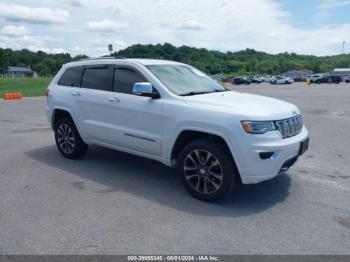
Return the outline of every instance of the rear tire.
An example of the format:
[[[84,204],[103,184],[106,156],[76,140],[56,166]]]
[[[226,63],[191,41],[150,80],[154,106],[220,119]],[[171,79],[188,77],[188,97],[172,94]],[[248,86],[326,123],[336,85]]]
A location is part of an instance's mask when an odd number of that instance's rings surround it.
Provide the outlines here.
[[[196,198],[206,201],[217,201],[230,195],[238,181],[239,175],[231,154],[226,147],[215,142],[209,139],[199,139],[188,144],[181,152],[177,162],[177,167],[182,183],[189,193]]]
[[[61,119],[56,123],[54,128],[55,132],[55,139],[57,147],[62,155],[67,158],[74,159],[78,158],[84,155],[88,149],[88,145],[84,143],[73,121],[70,117],[66,117]]]

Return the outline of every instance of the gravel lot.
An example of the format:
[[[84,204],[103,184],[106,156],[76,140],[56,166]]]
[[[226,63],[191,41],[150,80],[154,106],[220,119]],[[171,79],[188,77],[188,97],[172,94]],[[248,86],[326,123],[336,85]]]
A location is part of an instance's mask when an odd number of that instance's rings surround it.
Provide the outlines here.
[[[68,160],[61,157],[54,144],[53,133],[48,124],[44,113],[45,97],[29,98],[18,101],[0,101],[0,254],[350,254],[350,84],[307,86],[295,83],[289,86],[271,86],[267,84],[236,87],[236,90],[280,98],[298,105],[303,113],[311,135],[310,149],[288,173],[270,181],[257,185],[244,186],[229,199],[220,203],[204,203],[190,197],[179,182],[174,171],[156,162],[98,147],[91,147],[87,155],[81,160]]]

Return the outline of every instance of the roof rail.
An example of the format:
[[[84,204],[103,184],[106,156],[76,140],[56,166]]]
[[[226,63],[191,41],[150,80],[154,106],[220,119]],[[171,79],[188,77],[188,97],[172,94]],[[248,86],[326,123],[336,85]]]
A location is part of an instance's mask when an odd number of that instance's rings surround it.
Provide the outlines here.
[[[94,58],[90,58],[80,59],[79,61],[95,60],[108,59],[127,59],[126,57],[118,56],[113,57],[115,56],[109,56],[107,57],[102,57]]]

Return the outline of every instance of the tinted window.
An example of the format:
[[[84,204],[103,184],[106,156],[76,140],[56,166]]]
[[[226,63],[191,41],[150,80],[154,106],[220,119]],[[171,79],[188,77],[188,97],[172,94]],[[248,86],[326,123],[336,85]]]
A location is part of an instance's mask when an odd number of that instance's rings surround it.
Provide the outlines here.
[[[70,67],[72,68],[68,68],[64,73],[58,83],[60,85],[65,86],[80,87],[83,70],[85,68],[81,67]]]
[[[125,69],[117,68],[119,69],[115,69],[114,76],[114,91],[121,93],[132,94],[133,85],[136,83],[141,82],[147,82],[144,78],[134,71],[129,69]]]
[[[109,75],[109,71],[107,66],[102,66],[100,67],[93,67],[91,68],[89,67],[85,69],[82,80],[82,87],[85,88],[91,89],[102,90],[111,91],[111,79]]]

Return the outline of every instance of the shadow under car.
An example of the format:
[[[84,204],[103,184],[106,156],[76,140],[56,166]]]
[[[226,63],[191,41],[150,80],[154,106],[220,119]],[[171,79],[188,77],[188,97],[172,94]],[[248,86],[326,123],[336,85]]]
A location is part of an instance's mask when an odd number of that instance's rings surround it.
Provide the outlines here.
[[[53,168],[60,169],[73,175],[107,186],[110,189],[96,192],[99,194],[108,194],[120,191],[126,192],[159,203],[159,204],[190,213],[207,216],[214,216],[235,217],[246,216],[264,211],[285,200],[288,197],[291,180],[288,175],[282,174],[271,180],[255,185],[240,185],[230,197],[218,202],[209,203],[198,200],[190,196],[182,186],[177,176],[176,170],[168,167],[158,162],[132,155],[96,146],[90,146],[88,153],[82,158],[78,160],[72,160],[64,158],[58,151],[55,145],[51,145],[45,147],[39,148],[26,152],[29,157],[39,162],[41,162]]]

